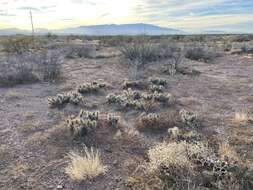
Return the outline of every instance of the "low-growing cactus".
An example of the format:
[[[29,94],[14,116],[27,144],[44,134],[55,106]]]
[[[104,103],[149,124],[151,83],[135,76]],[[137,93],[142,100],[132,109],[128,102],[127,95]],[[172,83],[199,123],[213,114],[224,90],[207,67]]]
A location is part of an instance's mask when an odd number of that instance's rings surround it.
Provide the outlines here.
[[[197,115],[193,112],[192,112],[182,109],[179,113],[181,119],[183,123],[187,125],[189,127],[197,127]]]
[[[76,92],[70,92],[69,94],[68,92],[69,99],[69,103],[71,103],[75,105],[77,105],[81,103],[84,104],[85,102],[84,97],[80,94]]]
[[[69,98],[70,99],[68,94],[66,93],[62,94],[58,94],[54,97],[49,97],[48,99],[48,103],[50,107],[53,107],[60,106],[69,102]]]
[[[172,100],[172,95],[170,93],[166,94],[155,92],[154,91],[153,98],[156,102],[157,101],[161,102],[166,103]]]
[[[108,114],[107,116],[107,120],[110,126],[113,126],[111,127],[116,128],[118,125],[120,118],[119,116],[115,116],[115,114]]]
[[[89,83],[85,83],[79,86],[78,88],[78,92],[81,93],[91,93],[96,92],[105,87],[106,85],[102,83],[99,83],[94,81],[94,82]]]
[[[150,88],[151,91],[154,92],[159,92],[159,93],[164,91],[164,86],[162,85],[151,85]]]
[[[94,121],[98,121],[99,117],[99,112],[98,111],[92,112],[87,111],[83,110],[80,110],[78,117],[82,118],[83,119],[88,119]]]
[[[160,127],[159,125],[160,119],[160,115],[153,113],[149,113],[151,114],[142,114],[142,116],[141,116],[139,121],[137,125],[137,128],[140,130],[155,130],[159,128]]]
[[[127,88],[129,89],[123,91],[123,95],[127,97],[129,99],[134,99],[134,100],[142,98],[141,97],[141,93],[137,91],[133,91],[131,88]]]
[[[150,82],[155,85],[160,85],[165,86],[167,84],[167,80],[159,78],[152,78],[151,77]]]
[[[82,103],[83,105],[85,102],[85,101],[81,94],[80,94],[77,92],[67,92],[69,93],[58,94],[54,97],[49,97],[48,99],[48,103],[50,107],[54,107],[61,106],[68,103],[71,103],[75,105]]]
[[[97,121],[87,119],[83,119],[76,117],[78,118],[71,119],[71,118],[67,120],[67,126],[70,130],[74,137],[75,136],[83,136],[87,134],[87,132],[88,132],[96,128],[97,126]]]

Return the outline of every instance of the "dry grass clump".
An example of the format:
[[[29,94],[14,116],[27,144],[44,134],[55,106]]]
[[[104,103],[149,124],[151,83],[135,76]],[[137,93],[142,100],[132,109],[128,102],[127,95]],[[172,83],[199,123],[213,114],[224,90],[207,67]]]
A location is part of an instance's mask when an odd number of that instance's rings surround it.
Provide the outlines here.
[[[72,180],[80,182],[84,180],[91,179],[96,177],[107,172],[108,168],[107,166],[103,164],[100,157],[101,157],[100,152],[97,150],[92,149],[94,148],[90,148],[90,150],[86,147],[85,147],[82,153],[72,152],[69,153],[68,156],[70,160],[69,164],[66,168],[65,171],[66,173]]]
[[[247,123],[248,121],[249,123],[250,118],[247,112],[243,112],[244,111],[240,112],[236,112],[232,121],[234,124],[239,125],[243,125]]]
[[[227,142],[223,142],[219,144],[218,154],[221,160],[234,161],[238,162],[239,161],[239,157],[237,153],[234,148],[230,146]]]

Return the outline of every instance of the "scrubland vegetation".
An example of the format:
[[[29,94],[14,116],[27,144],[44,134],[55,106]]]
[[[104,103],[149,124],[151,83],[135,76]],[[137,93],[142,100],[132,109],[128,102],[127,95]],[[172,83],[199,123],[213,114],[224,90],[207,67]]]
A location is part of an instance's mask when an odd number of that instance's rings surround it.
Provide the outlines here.
[[[95,189],[167,190],[214,189],[248,190],[253,189],[252,147],[253,123],[252,75],[253,71],[252,59],[253,39],[252,35],[152,36],[118,36],[114,37],[56,36],[51,34],[46,36],[29,37],[25,36],[19,37],[2,38],[0,42],[1,55],[0,62],[1,131],[0,162],[1,173],[0,188],[9,189]]]

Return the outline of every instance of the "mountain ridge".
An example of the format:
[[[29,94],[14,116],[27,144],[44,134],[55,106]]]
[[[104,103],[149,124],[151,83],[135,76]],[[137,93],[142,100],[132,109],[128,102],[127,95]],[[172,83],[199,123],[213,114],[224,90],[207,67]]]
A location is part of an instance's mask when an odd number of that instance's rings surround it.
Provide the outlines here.
[[[185,32],[177,29],[162,27],[150,24],[138,23],[134,23],[136,24],[118,24],[120,25],[115,24],[93,25],[86,26],[82,26],[67,28],[55,30],[41,29],[37,29],[35,33],[39,35],[42,34],[52,33],[60,35],[68,35],[72,34],[77,35],[109,35],[107,36],[114,35],[139,35],[143,34],[152,35],[157,35],[178,34],[182,34]],[[22,30],[15,28],[11,28],[9,29],[0,29],[0,35],[8,35],[23,34],[27,35],[32,33],[31,32],[27,30]]]

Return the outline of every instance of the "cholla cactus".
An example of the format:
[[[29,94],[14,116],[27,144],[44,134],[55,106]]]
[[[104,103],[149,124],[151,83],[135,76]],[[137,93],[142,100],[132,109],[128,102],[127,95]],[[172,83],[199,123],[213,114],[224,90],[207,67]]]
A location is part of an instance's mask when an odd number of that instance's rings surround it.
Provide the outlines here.
[[[140,110],[144,109],[144,106],[142,102],[138,100],[129,100],[125,102],[124,107],[131,108],[138,110]]]
[[[84,111],[86,110],[80,110],[78,117],[82,119],[88,119],[92,121],[98,121],[99,117],[99,112],[98,111],[94,112]]]
[[[96,128],[97,126],[97,121],[93,121],[88,119],[83,119],[76,117],[78,118],[71,119],[73,118],[68,119],[67,122],[67,126],[70,130],[73,135],[76,136],[83,136],[87,134],[87,132],[88,132]]]
[[[165,86],[167,83],[168,82],[164,79],[158,78],[152,78],[151,77],[150,82],[155,85],[160,85]]]
[[[95,81],[90,83],[85,83],[79,86],[78,88],[78,92],[81,93],[89,93],[96,92],[101,89],[105,87],[106,85],[102,83],[99,83]]]
[[[54,97],[49,97],[48,99],[48,103],[50,107],[54,107],[59,106],[65,104],[69,102],[69,98],[70,99],[68,94],[64,93],[65,94],[58,94]]]
[[[108,94],[106,98],[107,102],[107,103],[111,104],[115,104],[122,105],[127,101],[127,98],[122,95],[109,94],[109,96]]]
[[[129,99],[134,99],[134,100],[142,98],[141,97],[141,93],[137,91],[133,91],[131,88],[127,88],[129,89],[123,91],[123,95],[127,97]]]
[[[179,113],[181,119],[183,123],[185,123],[187,126],[192,127],[197,127],[197,115],[193,112],[192,112],[182,109]]]
[[[116,128],[118,125],[120,118],[119,116],[115,116],[115,114],[108,114],[107,116],[107,120],[110,126],[113,126],[111,127]]]
[[[160,85],[151,85],[150,88],[151,91],[154,92],[163,92],[164,90],[164,86]]]
[[[153,99],[153,94],[143,93],[142,92],[141,96],[143,99],[149,101]]]
[[[154,92],[153,97],[154,100],[157,101],[161,102],[166,103],[172,100],[172,95],[170,93],[166,94],[158,93],[159,92]]]
[[[69,103],[71,103],[75,105],[77,105],[81,103],[82,104],[86,103],[85,102],[85,100],[82,95],[77,92],[70,92],[69,94],[68,92],[69,99]]]

